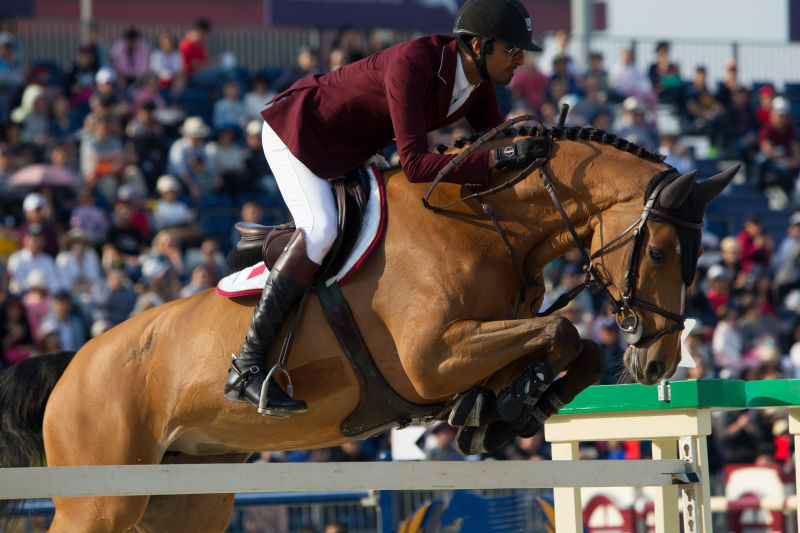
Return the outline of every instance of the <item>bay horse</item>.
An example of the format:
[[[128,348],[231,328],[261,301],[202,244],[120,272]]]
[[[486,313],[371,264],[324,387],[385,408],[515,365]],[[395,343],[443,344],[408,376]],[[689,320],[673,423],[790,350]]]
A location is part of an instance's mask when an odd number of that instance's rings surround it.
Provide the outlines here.
[[[436,213],[421,204],[427,185],[410,183],[399,169],[384,172],[389,213],[385,234],[378,247],[342,289],[381,375],[403,399],[420,404],[444,403],[480,384],[498,392],[538,361],[546,361],[555,374],[567,371],[557,399],[564,402],[601,377],[602,357],[591,341],[582,341],[573,325],[563,317],[537,315],[544,289],[530,289],[519,317],[520,278],[541,279],[544,266],[576,246],[575,238],[588,249],[597,287],[618,303],[620,325],[635,345],[626,351],[625,364],[635,379],[648,385],[673,374],[678,363],[685,291],[699,255],[699,225],[706,205],[730,182],[737,168],[696,184],[694,173],[680,176],[659,157],[606,132],[584,128],[540,128],[496,139],[479,148],[489,149],[523,136],[537,135],[548,145],[541,172],[516,180],[519,170],[493,176],[493,184],[508,183],[487,197],[507,244],[473,197]],[[8,368],[0,378],[0,406],[4,419],[0,433],[0,461],[6,466],[28,466],[45,457],[49,466],[224,462],[243,462],[252,451],[303,449],[333,446],[347,441],[339,426],[359,402],[359,381],[315,299],[310,299],[297,331],[289,365],[296,396],[308,402],[308,411],[285,419],[260,417],[251,405],[226,401],[222,394],[231,354],[238,351],[250,319],[255,299],[226,299],[209,290],[160,306],[133,317],[84,345],[75,355],[41,356]],[[146,531],[172,532],[224,531],[233,506],[233,494],[148,497],[55,498],[56,511],[51,533]],[[428,198],[431,204],[446,204],[470,193],[467,188],[441,182]],[[545,183],[549,183],[564,212],[555,207]],[[279,346],[275,346],[270,361],[277,360]]]

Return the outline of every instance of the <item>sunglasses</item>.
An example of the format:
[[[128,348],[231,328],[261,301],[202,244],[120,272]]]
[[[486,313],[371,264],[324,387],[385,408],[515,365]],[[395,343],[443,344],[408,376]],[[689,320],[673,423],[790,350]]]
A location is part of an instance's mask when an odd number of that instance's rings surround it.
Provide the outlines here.
[[[508,58],[511,59],[523,52],[523,49],[516,47],[510,47],[506,48],[501,45],[499,45],[503,50],[507,52]]]

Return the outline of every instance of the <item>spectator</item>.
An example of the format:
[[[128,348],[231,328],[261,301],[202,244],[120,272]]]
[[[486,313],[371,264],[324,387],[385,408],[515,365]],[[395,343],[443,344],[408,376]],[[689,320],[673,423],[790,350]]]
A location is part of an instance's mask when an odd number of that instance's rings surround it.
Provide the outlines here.
[[[722,141],[725,157],[731,157],[742,160],[747,165],[752,162],[758,147],[758,123],[755,113],[750,104],[750,92],[742,86],[731,91],[722,121]]]
[[[65,89],[70,101],[71,106],[80,106],[85,115],[89,110],[88,103],[89,99],[93,92],[96,74],[99,70],[95,63],[94,49],[92,45],[86,44],[81,44],[78,48],[73,63],[66,73],[65,82]]]
[[[245,172],[252,184],[261,192],[277,200],[281,198],[273,175],[264,155],[261,136],[263,121],[259,119],[249,122],[245,131],[245,139],[247,147],[245,153]]]
[[[279,94],[287,89],[300,79],[320,72],[318,64],[318,58],[317,53],[309,48],[304,46],[300,50],[297,56],[296,65],[280,76],[274,83],[274,90]]]
[[[723,81],[719,85],[715,97],[718,102],[724,107],[729,108],[732,104],[733,93],[742,88],[737,78],[738,70],[735,59],[730,59],[725,62],[725,71]]]
[[[758,166],[758,186],[763,189],[769,185],[774,185],[783,190],[788,199],[792,198],[794,187],[794,180],[800,168],[800,145],[795,127],[791,124],[790,103],[784,97],[777,97],[773,100],[769,121],[761,127],[758,134],[759,144],[759,152],[755,159]]]
[[[721,265],[712,265],[708,271],[707,278],[709,282],[709,287],[707,295],[710,304],[715,317],[722,317],[731,307],[731,301],[730,288],[731,276],[727,269]]]
[[[74,142],[74,135],[80,128],[80,120],[77,113],[73,111],[69,102],[68,98],[62,95],[58,95],[53,98],[51,109],[51,118],[49,128],[49,135],[56,143],[60,143],[68,141]]]
[[[598,88],[601,92],[607,92],[610,90],[609,77],[608,73],[604,65],[604,57],[602,53],[598,52],[591,52],[588,59],[589,65],[583,77],[585,78],[590,75],[596,77]]]
[[[190,224],[194,221],[194,215],[187,205],[180,201],[179,198],[181,188],[180,183],[173,175],[165,174],[158,179],[156,189],[161,198],[157,203],[153,213],[154,228],[159,231],[169,228],[183,226]]]
[[[697,162],[691,149],[683,144],[676,135],[666,134],[660,136],[659,149],[659,153],[665,156],[664,162],[674,167],[681,173],[687,173],[697,168]]]
[[[334,71],[338,69],[347,64],[347,60],[345,52],[343,49],[336,47],[331,49],[328,62],[329,64],[329,71]]]
[[[557,30],[554,36],[553,42],[550,46],[546,46],[539,56],[539,70],[545,75],[549,77],[553,74],[554,61],[558,56],[563,55],[568,56],[568,50],[570,35],[568,30],[563,28]],[[567,61],[567,69],[573,75],[577,74],[577,70],[573,60],[570,57]]]
[[[89,117],[90,131],[81,144],[81,172],[85,177],[89,186],[95,189],[109,203],[114,200],[125,163],[125,155],[121,137],[113,132],[112,119],[108,117]]]
[[[34,270],[29,273],[25,279],[25,284],[26,290],[22,297],[22,301],[27,321],[31,329],[31,333],[34,343],[38,345],[42,338],[42,334],[40,328],[43,319],[48,313],[50,309],[52,293],[48,288],[49,286],[58,287],[47,281],[49,281],[45,273],[41,270]]]
[[[95,72],[102,67],[109,65],[109,56],[108,47],[103,41],[100,35],[98,24],[93,21],[87,25],[86,32],[86,37],[83,43],[90,52],[92,59],[91,66]]]
[[[112,326],[120,323],[129,317],[137,300],[137,295],[132,286],[124,269],[115,267],[107,270],[105,279],[93,287],[91,294],[92,319],[95,324],[100,321],[107,321]]]
[[[114,205],[113,221],[103,248],[104,265],[108,266],[112,264],[107,262],[106,257],[112,262],[114,258],[120,259],[120,265],[125,264],[131,274],[138,274],[139,261],[138,257],[145,249],[146,241],[140,230],[132,225],[133,210],[129,203],[122,201],[116,201]]]
[[[23,247],[8,258],[8,270],[13,294],[20,294],[30,289],[28,284],[31,272],[37,272],[43,279],[52,294],[61,289],[60,281],[57,274],[53,257],[44,252],[44,231],[41,225],[35,223],[29,225],[22,239]],[[37,283],[40,277],[36,277]]]
[[[573,73],[574,69],[570,69],[570,57],[565,54],[560,54],[553,59],[552,72],[550,76],[550,83],[552,84],[554,80],[558,79],[563,81],[565,86],[565,93],[570,94],[577,93],[579,90],[577,78]]]
[[[610,317],[604,317],[599,322],[596,332],[596,339],[605,357],[605,371],[603,376],[597,383],[601,385],[615,384],[619,383],[620,378],[624,371],[623,361],[622,363],[623,351],[620,346],[619,330],[614,318]]]
[[[712,352],[715,365],[719,370],[719,377],[723,379],[735,379],[739,377],[744,367],[742,359],[743,353],[743,339],[738,330],[737,323],[739,315],[735,308],[730,307],[721,312],[719,321],[714,331],[712,341]]]
[[[225,127],[233,126],[244,127],[247,119],[246,114],[245,107],[240,98],[239,82],[235,81],[227,81],[222,87],[222,97],[214,103],[213,112],[213,127],[218,130]]]
[[[342,27],[333,42],[332,49],[341,49],[343,58],[341,67],[358,61],[364,58],[364,45],[361,33],[352,27]],[[276,88],[279,93],[283,91]]]
[[[199,248],[190,248],[186,254],[186,264],[188,269],[193,270],[196,266],[203,265],[208,272],[210,281],[214,284],[225,275],[227,274],[228,270],[225,262],[225,258],[220,249],[220,245],[215,238],[205,238],[202,242]]]
[[[39,339],[35,346],[35,350],[34,355],[41,355],[55,352],[60,350],[61,343],[60,338],[60,331],[57,323],[51,320],[46,320],[41,323],[39,331]]]
[[[27,320],[21,299],[15,298],[8,298],[0,308],[0,345],[4,362],[9,365],[17,363],[29,357],[33,350],[33,340],[30,326]]]
[[[632,96],[640,97],[648,92],[648,88],[646,80],[644,76],[635,65],[633,50],[625,48],[620,52],[619,61],[611,67],[609,74],[611,88],[617,96],[619,100]]]
[[[150,55],[150,59],[149,63],[150,69],[158,78],[161,87],[168,88],[172,85],[174,79],[182,73],[182,60],[180,52],[177,50],[175,38],[166,31],[162,31],[158,36],[157,40],[158,46]]]
[[[109,67],[102,67],[95,76],[95,91],[90,98],[89,102],[91,111],[98,117],[106,117],[114,120],[114,133],[120,133],[118,126],[127,118],[130,111],[130,106],[125,92],[121,90],[117,83],[117,77],[113,69]]]
[[[656,133],[647,123],[645,119],[645,110],[642,102],[636,96],[629,96],[622,102],[622,125],[618,131],[618,135],[633,143],[640,145],[649,150],[654,150],[658,146]]]
[[[19,228],[19,240],[22,242],[31,225],[37,225],[44,237],[44,245],[43,252],[54,258],[59,252],[59,233],[55,224],[50,221],[51,215],[51,211],[47,201],[43,195],[34,192],[26,195],[22,205],[25,220]]]
[[[161,110],[166,109],[167,105],[165,100],[161,94],[161,87],[157,76],[151,72],[147,72],[141,75],[138,82],[131,101],[130,114],[135,115],[142,106],[146,104],[153,104],[155,108]]]
[[[773,265],[775,272],[775,286],[779,297],[784,297],[790,290],[800,288],[800,213],[795,212],[789,219],[786,231],[786,235],[780,243],[774,256]]]
[[[243,204],[240,210],[240,219],[244,222],[248,222],[258,224],[264,224],[264,212],[263,208],[259,202],[249,201]],[[237,243],[241,240],[241,235],[235,228],[231,228],[231,247],[235,247]]]
[[[129,207],[131,211],[131,225],[139,230],[145,240],[149,240],[152,234],[149,211],[143,205],[141,200],[145,197],[144,193],[135,187],[129,184],[124,184],[117,190],[117,201],[126,203]]]
[[[756,110],[756,117],[760,128],[769,122],[772,109],[772,102],[777,96],[775,89],[771,84],[766,84],[761,87],[758,92],[759,105]]]
[[[239,195],[252,191],[252,180],[258,176],[251,176],[245,173],[248,150],[236,142],[237,129],[229,125],[218,130],[216,140],[207,144],[205,148],[207,158],[214,175],[219,176],[226,192],[235,203]]]
[[[111,62],[116,73],[119,77],[123,87],[127,87],[131,85],[141,76],[148,71],[149,63],[149,52],[147,44],[141,37],[140,33],[137,28],[131,26],[124,33],[121,39],[117,40],[112,47],[110,52]]]
[[[64,243],[63,250],[56,258],[56,271],[64,289],[71,291],[77,294],[88,293],[92,285],[100,280],[101,274],[100,262],[97,253],[91,246],[91,240],[85,232],[78,228],[73,228],[64,234]]]
[[[580,99],[575,107],[570,110],[571,118],[572,122],[582,126],[589,123],[592,117],[600,112],[609,110],[607,102],[607,95],[603,89],[601,82],[597,74],[590,72],[585,75],[583,82],[583,95]]]
[[[677,106],[681,106],[683,97],[683,83],[678,65],[670,61],[669,57],[670,47],[670,43],[666,41],[662,41],[657,44],[655,52],[656,56],[655,62],[651,64],[648,70],[648,75],[652,87],[657,95],[659,102],[673,104]]]
[[[750,215],[745,219],[743,227],[737,237],[740,249],[740,263],[744,272],[750,272],[755,269],[762,270],[766,270],[770,265],[770,260],[772,252],[773,244],[771,237],[765,233],[763,220],[757,215]]]
[[[109,229],[109,222],[107,214],[104,210],[97,206],[97,201],[90,187],[85,187],[78,193],[78,206],[73,209],[72,215],[70,221],[71,226],[84,232],[91,241],[92,245],[95,246],[102,244]]]
[[[59,343],[59,350],[76,351],[87,341],[87,334],[86,327],[80,315],[74,308],[70,293],[63,291],[55,294],[52,301],[52,310],[43,320],[42,322],[51,321],[56,325],[58,332]]]
[[[138,109],[134,118],[128,124],[126,128],[127,142],[126,152],[130,154],[138,167],[141,171],[146,182],[148,191],[154,191],[157,178],[165,172],[166,168],[169,150],[169,143],[162,124],[155,119],[156,104],[152,102],[146,102]]]
[[[181,41],[178,48],[181,57],[184,74],[189,78],[199,70],[209,65],[209,57],[206,42],[206,38],[211,28],[209,21],[203,17],[197,20],[189,31]]]
[[[51,140],[49,135],[50,129],[50,102],[42,86],[32,84],[27,87],[23,93],[21,105],[12,112],[12,120],[22,124],[22,136],[25,141],[41,148],[49,144]]]
[[[138,314],[158,305],[177,299],[180,288],[178,278],[169,260],[159,256],[154,256],[147,259],[142,266],[142,282],[144,286],[144,290],[138,297],[131,316]]]
[[[9,111],[23,86],[24,82],[23,64],[15,49],[16,40],[12,34],[8,32],[2,32],[0,35],[0,121],[6,120],[9,116]]]
[[[200,190],[192,177],[189,161],[193,158],[197,158],[203,161],[205,167],[211,171],[205,148],[204,138],[209,134],[209,129],[201,117],[188,117],[184,122],[181,129],[182,137],[178,139],[171,145],[168,156],[167,173],[179,178],[195,201],[199,199]]]
[[[526,107],[533,109],[538,109],[545,100],[546,91],[549,84],[549,78],[539,71],[536,62],[534,54],[526,54],[523,65],[516,70],[509,87],[514,98],[523,102]]]
[[[198,265],[193,269],[189,283],[184,286],[180,291],[179,296],[182,298],[191,296],[204,290],[213,287],[213,285],[209,271],[205,265]]]
[[[153,240],[149,255],[168,261],[175,274],[181,282],[185,282],[187,272],[182,251],[175,232],[171,230],[163,230],[156,234]]]
[[[266,104],[276,96],[276,93],[270,89],[269,79],[261,73],[253,77],[251,84],[250,91],[245,94],[243,103],[244,109],[245,119],[249,121],[255,120],[259,122],[262,122],[261,114]]]
[[[713,96],[707,86],[706,68],[701,66],[696,69],[691,86],[687,90],[685,109],[688,133],[707,136],[714,147],[721,146],[721,130],[724,108]]]
[[[22,133],[23,132],[22,123],[12,122],[5,123],[5,143],[9,151],[9,156],[11,160],[11,168],[18,170],[25,166],[36,163],[41,161],[41,150],[24,139]]]
[[[445,461],[463,461],[464,457],[459,454],[455,448],[455,439],[456,429],[445,422],[440,422],[430,429],[433,439],[432,443],[429,447],[426,443],[425,452],[426,460]]]

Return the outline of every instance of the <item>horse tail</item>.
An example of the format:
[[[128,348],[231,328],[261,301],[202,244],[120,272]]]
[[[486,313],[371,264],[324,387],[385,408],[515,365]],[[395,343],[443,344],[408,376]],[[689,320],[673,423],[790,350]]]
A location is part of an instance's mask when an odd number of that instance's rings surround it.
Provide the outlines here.
[[[45,408],[48,399],[55,385],[76,353],[63,351],[29,358],[11,366],[0,372],[0,467],[19,467],[38,466],[44,464],[45,458],[43,436],[43,421]],[[10,509],[11,500],[0,500],[0,516]]]

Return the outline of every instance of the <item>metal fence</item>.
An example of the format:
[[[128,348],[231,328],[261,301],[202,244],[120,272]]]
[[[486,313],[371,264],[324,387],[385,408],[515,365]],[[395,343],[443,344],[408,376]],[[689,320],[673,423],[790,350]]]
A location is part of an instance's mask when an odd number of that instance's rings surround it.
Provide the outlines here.
[[[752,42],[680,39],[672,41],[671,58],[680,65],[683,78],[690,80],[695,68],[702,65],[707,68],[710,81],[722,80],[726,60],[733,58],[737,60],[740,81],[746,85],[756,82],[773,82],[780,88],[787,82],[800,82],[800,44],[791,43]],[[209,38],[209,47],[212,55],[228,51],[235,55],[240,65],[251,70],[270,68],[286,68],[294,65],[297,52],[302,45],[321,50],[324,58],[336,32],[311,28],[280,28],[252,26],[214,28]],[[77,46],[81,39],[81,26],[77,20],[20,19],[17,23],[17,32],[27,61],[48,60],[65,67],[71,63]],[[645,71],[653,61],[655,46],[662,39],[643,37],[613,37],[598,33],[592,36],[590,49],[603,53],[607,69],[616,61],[621,50],[628,47],[634,47],[639,68]],[[178,39],[188,30],[188,26],[153,23],[141,23],[136,26],[148,41],[153,45],[159,32],[166,29]],[[97,27],[103,42],[110,47],[131,23],[122,21],[103,21]],[[413,37],[412,33],[397,34],[396,39],[403,40]],[[546,46],[552,42],[552,36],[546,35],[541,38]]]

